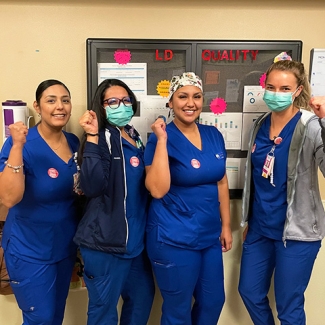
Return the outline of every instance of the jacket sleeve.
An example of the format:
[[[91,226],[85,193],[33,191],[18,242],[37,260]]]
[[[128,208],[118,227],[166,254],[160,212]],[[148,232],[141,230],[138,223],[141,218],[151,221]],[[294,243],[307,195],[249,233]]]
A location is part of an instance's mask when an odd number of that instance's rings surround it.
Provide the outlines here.
[[[320,170],[325,178],[325,118],[321,118],[323,119],[319,119],[319,121],[321,128],[319,131],[319,134],[317,135],[316,142],[315,154],[315,158]]]
[[[98,145],[88,142],[86,142],[83,154],[83,161],[81,166],[80,175],[80,182],[81,188],[84,193],[87,197],[96,197],[100,196],[105,193],[108,186],[109,174],[111,158],[111,155],[107,147],[103,148],[101,138]]]

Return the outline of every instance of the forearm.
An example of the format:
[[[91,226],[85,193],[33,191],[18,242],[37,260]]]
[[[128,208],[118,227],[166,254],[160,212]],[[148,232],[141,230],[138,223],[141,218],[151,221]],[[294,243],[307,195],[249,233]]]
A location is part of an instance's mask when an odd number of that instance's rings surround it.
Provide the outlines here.
[[[23,165],[23,155],[22,153],[23,149],[23,145],[16,145],[14,144],[11,149],[9,156],[7,160],[7,164],[4,169],[0,176],[0,198],[3,205],[9,208],[20,202],[23,196],[25,188],[25,178],[23,170],[23,167],[17,168],[11,168]]]
[[[225,252],[229,251],[232,247],[232,233],[231,229],[230,210],[230,205],[229,192],[227,176],[225,175],[222,180],[218,183],[219,198],[220,208],[220,212],[222,227],[221,231],[220,240],[222,246],[222,251]]]
[[[230,202],[229,193],[228,180],[226,174],[218,184],[218,188],[220,208],[220,215],[221,219],[222,227],[230,227],[231,220],[230,215]]]
[[[169,166],[168,153],[166,143],[167,139],[157,141],[154,157],[151,166],[146,167],[146,177],[145,184],[148,190],[154,198],[160,198],[164,196],[168,192],[170,188],[170,171]]]

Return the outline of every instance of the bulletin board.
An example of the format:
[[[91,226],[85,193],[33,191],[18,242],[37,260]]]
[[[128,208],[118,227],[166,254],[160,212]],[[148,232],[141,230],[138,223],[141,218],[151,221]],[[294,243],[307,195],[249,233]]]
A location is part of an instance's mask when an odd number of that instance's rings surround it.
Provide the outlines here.
[[[325,49],[317,49],[313,48],[310,53],[310,71],[309,75],[310,79],[310,83],[312,92],[312,96],[325,96]]]
[[[98,84],[106,78],[115,78],[123,80],[132,90],[136,95],[139,106],[137,114],[132,120],[132,124],[136,127],[145,144],[151,132],[150,126],[159,115],[164,115],[170,122],[167,100],[169,82],[173,75],[179,75],[186,71],[193,71],[203,79],[204,105],[198,123],[216,126],[224,136],[227,152],[227,171],[231,199],[241,198],[244,181],[244,172],[248,146],[248,134],[255,119],[266,112],[267,108],[263,101],[265,71],[273,62],[275,57],[284,51],[295,60],[300,61],[302,52],[302,42],[298,40],[288,41],[259,41],[191,40],[113,39],[88,38],[87,43],[87,91],[89,108]]]

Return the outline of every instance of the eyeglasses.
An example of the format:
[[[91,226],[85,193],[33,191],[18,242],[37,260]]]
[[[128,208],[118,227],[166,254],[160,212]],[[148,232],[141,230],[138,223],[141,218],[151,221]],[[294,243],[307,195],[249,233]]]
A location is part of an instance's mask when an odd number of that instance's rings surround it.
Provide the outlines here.
[[[133,98],[131,97],[123,97],[122,99],[116,98],[110,98],[103,101],[104,105],[105,103],[112,109],[117,109],[122,101],[125,106],[129,107],[133,105]]]

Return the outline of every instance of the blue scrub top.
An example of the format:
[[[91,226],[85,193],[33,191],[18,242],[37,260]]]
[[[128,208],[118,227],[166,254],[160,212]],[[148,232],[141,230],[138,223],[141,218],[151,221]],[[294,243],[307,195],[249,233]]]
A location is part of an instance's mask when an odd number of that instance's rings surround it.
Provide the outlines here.
[[[23,152],[23,157],[25,180],[25,190],[22,200],[9,210],[4,229],[2,241],[2,245],[5,250],[9,242],[14,255],[26,261],[42,264],[54,263],[76,253],[76,246],[73,242],[78,220],[75,208],[75,194],[73,190],[73,175],[78,171],[73,157],[66,163],[51,149],[39,134],[36,126],[29,130]],[[12,139],[10,136],[6,141],[0,155],[0,172],[5,168],[5,162],[8,158],[12,145]],[[79,144],[78,138],[73,134],[64,132],[72,153],[77,151]]]
[[[149,231],[154,227],[158,226],[158,241],[166,243],[174,246],[192,249],[203,249],[212,245],[219,241],[221,226],[217,183],[224,177],[226,169],[226,153],[223,136],[214,126],[197,125],[201,136],[202,150],[200,150],[191,143],[176,126],[172,121],[166,128],[168,138],[167,145],[171,178],[171,186],[169,192],[161,199],[153,199],[149,209],[147,231]],[[147,167],[152,164],[157,141],[155,134],[151,134],[145,150],[145,163]]]
[[[145,186],[144,148],[139,148],[135,147],[122,137],[122,145],[125,162],[126,184],[127,188],[126,205],[126,216],[128,224],[128,230],[127,251],[123,254],[117,254],[115,255],[121,258],[132,258],[137,256],[144,250],[144,237],[147,214],[147,207],[149,194]]]
[[[252,170],[254,197],[252,212],[249,222],[249,227],[260,235],[273,239],[278,240],[282,239],[283,230],[286,217],[287,205],[287,171],[289,150],[293,133],[297,123],[301,116],[301,112],[298,112],[285,126],[279,135],[282,139],[281,143],[275,146],[274,154],[275,158],[274,167],[274,187],[270,182],[270,178],[266,178],[262,177],[262,169],[267,155],[271,150],[275,143],[269,138],[269,134],[271,119],[271,114],[267,116],[257,134],[253,148],[252,157]]]

